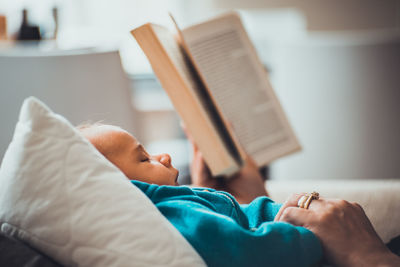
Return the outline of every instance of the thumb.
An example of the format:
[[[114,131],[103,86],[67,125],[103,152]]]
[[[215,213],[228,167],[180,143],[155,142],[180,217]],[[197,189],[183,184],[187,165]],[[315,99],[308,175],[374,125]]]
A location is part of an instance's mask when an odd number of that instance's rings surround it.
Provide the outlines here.
[[[249,155],[246,153],[244,160],[245,165],[256,168],[258,168],[258,166],[254,159]]]

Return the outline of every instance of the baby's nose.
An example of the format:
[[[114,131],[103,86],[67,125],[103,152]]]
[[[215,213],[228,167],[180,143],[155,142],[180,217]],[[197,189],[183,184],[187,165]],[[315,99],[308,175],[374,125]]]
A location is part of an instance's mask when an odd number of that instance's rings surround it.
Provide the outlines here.
[[[171,158],[169,154],[161,154],[160,157],[160,163],[167,167],[171,166]]]

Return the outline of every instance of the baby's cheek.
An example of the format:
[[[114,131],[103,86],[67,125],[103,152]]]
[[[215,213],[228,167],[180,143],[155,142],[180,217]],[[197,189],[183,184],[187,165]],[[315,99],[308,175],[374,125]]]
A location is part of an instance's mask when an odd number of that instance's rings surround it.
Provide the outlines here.
[[[159,178],[161,174],[162,176],[163,170],[165,168],[162,164],[158,163],[154,163],[156,164],[149,164],[146,169],[142,173],[143,176],[146,176],[150,178]]]

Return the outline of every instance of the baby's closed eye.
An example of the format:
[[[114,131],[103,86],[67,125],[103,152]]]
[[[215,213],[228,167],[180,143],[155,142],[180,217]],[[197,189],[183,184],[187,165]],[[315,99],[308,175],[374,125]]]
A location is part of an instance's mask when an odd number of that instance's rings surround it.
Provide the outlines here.
[[[144,155],[142,157],[141,155],[140,161],[143,162],[149,162],[150,160],[150,158],[148,156]]]

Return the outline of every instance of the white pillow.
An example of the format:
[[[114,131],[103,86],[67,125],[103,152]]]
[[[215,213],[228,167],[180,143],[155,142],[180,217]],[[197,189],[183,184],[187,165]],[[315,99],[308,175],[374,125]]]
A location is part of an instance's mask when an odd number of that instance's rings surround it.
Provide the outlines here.
[[[81,136],[65,118],[52,112],[42,103],[32,97],[24,101],[12,141],[4,157],[0,172],[0,220],[1,230],[33,246],[66,266],[205,266],[204,262],[191,246],[163,216],[143,193],[129,182],[125,176],[99,153],[90,143]]]

